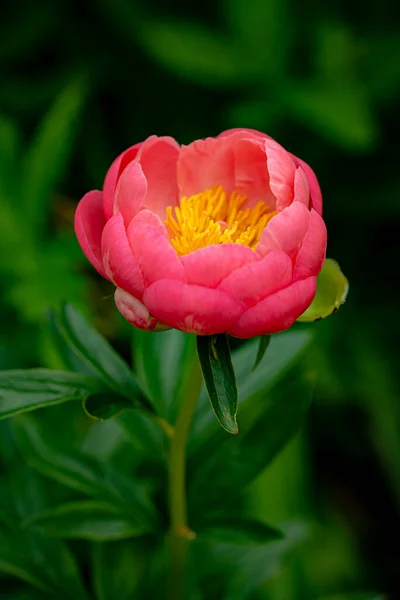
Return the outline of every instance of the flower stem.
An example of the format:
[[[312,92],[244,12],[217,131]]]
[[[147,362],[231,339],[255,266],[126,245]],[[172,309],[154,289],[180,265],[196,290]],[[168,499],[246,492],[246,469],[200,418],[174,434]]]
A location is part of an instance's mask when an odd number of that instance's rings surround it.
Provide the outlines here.
[[[197,355],[192,362],[184,388],[186,393],[182,394],[179,411],[174,428],[174,432],[171,440],[169,460],[169,495],[170,517],[170,541],[169,550],[170,554],[169,589],[169,600],[179,600],[182,596],[186,558],[188,547],[188,542],[196,536],[189,528],[187,522],[186,491],[185,481],[186,477],[186,453],[187,439],[200,391],[202,379],[201,371]]]

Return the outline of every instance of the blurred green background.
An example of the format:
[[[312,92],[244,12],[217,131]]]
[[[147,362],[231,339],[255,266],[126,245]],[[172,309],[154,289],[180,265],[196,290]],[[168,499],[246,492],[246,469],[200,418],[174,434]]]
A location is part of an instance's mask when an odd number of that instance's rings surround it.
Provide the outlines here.
[[[400,394],[398,377],[400,328],[398,320],[400,196],[399,152],[400,50],[400,6],[389,0],[360,4],[334,0],[322,3],[315,0],[220,0],[193,4],[184,1],[74,0],[18,0],[7,4],[0,25],[0,299],[1,305],[0,368],[59,367],[46,324],[46,310],[66,300],[81,309],[124,355],[129,353],[130,331],[113,306],[111,285],[99,278],[83,256],[73,234],[73,215],[77,201],[89,189],[100,188],[107,168],[117,153],[152,134],[171,135],[184,144],[231,127],[250,127],[263,130],[313,167],[322,186],[329,237],[328,255],[338,260],[351,285],[347,305],[336,315],[315,325],[316,340],[305,361],[319,373],[312,413],[302,433],[254,486],[253,511],[269,522],[302,517],[311,524],[313,536],[283,575],[272,582],[262,597],[274,600],[300,600],[332,595],[346,590],[375,589],[400,599]],[[10,451],[5,428],[2,446],[2,468],[6,469]],[[64,412],[64,418],[74,420],[78,412]],[[14,456],[15,469],[22,465],[22,459]]]

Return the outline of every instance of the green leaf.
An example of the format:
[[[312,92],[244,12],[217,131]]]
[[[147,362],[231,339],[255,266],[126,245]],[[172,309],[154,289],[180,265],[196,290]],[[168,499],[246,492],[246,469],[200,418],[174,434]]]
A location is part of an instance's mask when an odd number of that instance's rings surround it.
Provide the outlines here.
[[[196,532],[197,537],[217,542],[237,544],[263,544],[271,541],[275,541],[283,538],[282,532],[262,522],[247,518],[238,515],[237,517],[227,517],[221,516],[214,520],[215,522],[208,522]]]
[[[45,509],[47,504],[47,482],[26,465],[22,464],[21,468],[14,468],[6,489],[3,481],[2,490],[7,511],[2,516],[6,527],[2,533],[0,526],[0,547],[5,534],[7,538],[8,557],[13,556],[13,565],[17,565],[16,558],[23,556],[24,562],[19,561],[19,567],[27,568],[29,572],[34,573],[52,593],[54,597],[60,597],[73,600],[87,600],[81,577],[74,558],[67,546],[60,540],[50,538],[37,531],[22,530],[19,525],[21,521],[31,517],[32,513],[39,512]]]
[[[88,371],[95,374],[106,382],[110,388],[129,400],[145,404],[148,408],[148,404],[144,399],[140,389],[131,371],[126,363],[112,347],[104,337],[97,332],[75,308],[67,304],[62,309],[58,319],[53,317],[53,325],[56,329],[59,336],[62,336],[65,352],[64,356],[69,362],[72,368]]]
[[[249,544],[244,548],[242,544],[204,540],[199,536],[190,544],[190,569],[196,573],[197,584],[201,597],[209,598],[208,590],[212,590],[212,600],[216,600],[222,598],[232,600],[249,600],[256,597],[253,592],[260,589],[266,582],[279,574],[288,558],[304,539],[305,531],[303,524],[293,523],[281,527],[285,538],[277,540],[270,540],[265,543],[259,543]]]
[[[39,234],[44,225],[43,215],[47,215],[47,209],[51,194],[61,178],[66,167],[70,155],[78,117],[83,107],[87,93],[87,83],[85,77],[76,77],[61,91],[54,104],[40,125],[25,157],[22,174],[22,198],[24,205],[24,218],[29,224],[31,230]]]
[[[0,167],[0,196],[3,202],[6,200],[10,200],[10,196],[15,187],[16,183],[15,179],[16,175],[17,158],[20,147],[20,133],[15,123],[4,115],[0,115],[0,152],[1,156]]]
[[[49,585],[45,578],[42,578],[40,571],[32,562],[24,550],[23,545],[19,546],[17,540],[11,532],[7,535],[0,531],[0,573],[17,578],[35,587],[43,592],[50,591]]]
[[[271,336],[269,335],[265,335],[260,337],[259,341],[259,345],[255,362],[252,371],[254,371],[260,363],[266,351],[267,350],[271,340]]]
[[[231,355],[227,336],[223,334],[212,336],[197,336],[197,343],[198,355],[205,384],[212,407],[217,418],[222,427],[228,432],[234,434],[238,432],[236,420],[237,402],[238,404],[236,381],[231,359]]]
[[[284,380],[278,387],[253,410],[253,420],[239,436],[228,440],[219,438],[212,444],[206,456],[196,456],[196,461],[189,464],[189,471],[192,475],[189,484],[189,497],[193,513],[197,515],[212,509],[220,503],[223,497],[225,506],[234,504],[244,489],[261,471],[265,469],[296,433],[303,422],[309,406],[314,383],[314,374],[308,373],[298,377]]]
[[[114,506],[104,502],[88,500],[84,500],[63,504],[59,506],[47,509],[24,522],[23,527],[39,527],[46,535],[69,539],[83,539],[95,541],[110,541],[139,536],[149,532],[149,527],[139,519],[135,519],[133,514],[123,513]]]
[[[156,409],[158,415],[167,418],[170,422],[174,422],[176,409],[174,400],[178,398],[185,376],[185,366],[195,352],[196,339],[194,335],[189,335],[175,329],[159,332],[147,332],[137,329],[133,329],[133,351],[134,369],[139,384]]]
[[[89,600],[84,589],[78,569],[73,556],[63,542],[46,537],[39,533],[18,529],[7,529],[0,528],[0,572],[21,580],[40,590],[41,594],[48,593],[50,597],[65,598],[65,600]]]
[[[254,339],[244,344],[232,353],[232,359],[238,390],[239,405],[243,415],[243,410],[251,405],[258,405],[265,402],[269,392],[286,374],[308,347],[312,339],[312,332],[305,330],[297,332],[292,330],[272,336],[268,352],[268,359],[262,366],[252,373],[252,369],[257,351],[257,340]],[[190,445],[189,450],[191,454],[201,449],[207,453],[210,446],[210,440],[213,433],[218,435],[219,429],[209,409],[207,394],[204,392],[200,397],[198,406],[190,436]]]
[[[258,63],[263,70],[263,75],[267,76],[271,74],[285,77],[285,67],[289,56],[292,33],[290,14],[290,6],[287,0],[270,0],[266,2],[262,0],[253,0],[249,2],[245,0],[227,0],[226,15],[230,21],[236,37],[240,36],[243,41],[242,51],[252,52],[249,58]]]
[[[357,81],[343,82],[336,80],[334,85],[324,82],[298,83],[289,86],[282,91],[282,102],[286,104],[288,111],[297,119],[340,146],[350,150],[367,150],[375,146],[378,135],[378,129],[376,121],[364,89]]]
[[[141,538],[137,540],[132,539],[104,544],[92,544],[92,565],[93,585],[97,600],[131,600],[137,597],[137,588],[154,553],[154,544],[147,539]]]
[[[141,43],[150,55],[166,67],[191,80],[204,85],[232,85],[251,81],[260,70],[260,64],[255,61],[249,61],[241,46],[236,43],[235,39],[190,22],[164,21],[145,22],[138,32]]]
[[[343,593],[326,596],[317,598],[319,600],[389,600],[386,596],[378,593],[368,592],[351,592],[349,593]]]
[[[90,394],[100,391],[104,386],[100,380],[89,376],[71,372],[41,369],[0,371],[0,418],[4,418],[28,411],[73,400],[85,400]]]
[[[103,392],[91,395],[83,400],[83,408],[88,416],[98,420],[107,420],[116,417],[126,410],[133,409],[133,405],[129,400],[110,391],[111,392]]]
[[[18,446],[27,463],[45,476],[72,489],[91,496],[95,499],[127,510],[131,510],[147,524],[153,528],[157,525],[157,515],[153,504],[150,498],[148,488],[142,483],[135,481],[120,471],[116,470],[108,463],[76,449],[70,446],[64,447],[53,439],[49,442],[49,432],[40,429],[31,418],[25,417],[13,421],[12,428]]]
[[[348,281],[341,271],[337,262],[331,259],[326,259],[322,270],[317,279],[317,293],[311,305],[297,320],[301,322],[310,322],[324,318],[338,310],[341,305],[345,302],[347,295],[349,286]]]

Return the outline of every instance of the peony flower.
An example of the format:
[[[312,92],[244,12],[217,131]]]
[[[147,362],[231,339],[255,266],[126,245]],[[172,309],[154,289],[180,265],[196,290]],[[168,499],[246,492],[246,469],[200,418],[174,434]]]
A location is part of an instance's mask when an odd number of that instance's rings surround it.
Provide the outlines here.
[[[129,322],[139,328],[153,331],[172,327],[199,335],[225,333],[242,338],[279,332],[288,328],[308,307],[316,294],[316,278],[324,263],[326,247],[326,230],[322,215],[322,197],[315,174],[307,164],[289,153],[269,136],[253,130],[237,129],[224,132],[217,137],[199,140],[182,147],[172,138],[152,136],[122,153],[112,164],[106,176],[102,191],[90,191],[80,200],[75,217],[76,235],[86,256],[98,272],[116,285],[115,302],[118,309]]]

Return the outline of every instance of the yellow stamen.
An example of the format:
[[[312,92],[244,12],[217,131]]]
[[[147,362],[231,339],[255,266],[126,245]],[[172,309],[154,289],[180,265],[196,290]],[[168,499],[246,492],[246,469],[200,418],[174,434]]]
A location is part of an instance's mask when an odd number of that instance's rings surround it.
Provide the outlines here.
[[[228,198],[222,187],[215,186],[205,191],[189,197],[183,197],[177,207],[168,206],[166,210],[166,224],[169,234],[171,243],[179,255],[187,254],[193,251],[213,244],[234,243],[245,245],[253,249],[257,246],[263,230],[269,221],[276,213],[269,208],[264,201],[260,201],[252,208],[241,210],[247,199],[236,192],[232,192]]]

